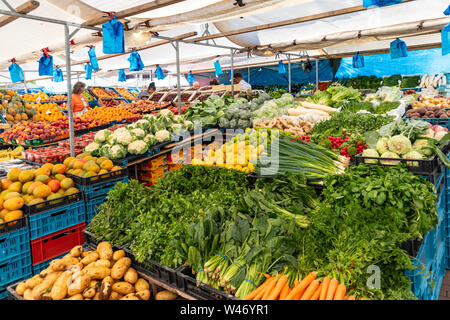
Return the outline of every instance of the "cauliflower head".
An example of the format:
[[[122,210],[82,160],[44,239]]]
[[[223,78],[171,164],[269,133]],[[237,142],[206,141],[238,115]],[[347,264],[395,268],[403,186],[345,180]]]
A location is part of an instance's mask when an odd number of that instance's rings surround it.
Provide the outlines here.
[[[148,149],[148,144],[146,143],[142,140],[137,140],[129,144],[127,149],[128,153],[132,154],[133,155],[140,155],[146,153]]]
[[[155,133],[155,137],[158,141],[160,143],[171,140],[170,139],[170,135],[169,131],[165,130],[160,130]]]

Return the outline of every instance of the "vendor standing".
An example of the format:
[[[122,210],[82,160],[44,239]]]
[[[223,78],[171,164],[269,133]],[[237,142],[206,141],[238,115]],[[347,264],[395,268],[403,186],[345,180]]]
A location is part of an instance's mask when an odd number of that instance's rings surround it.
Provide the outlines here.
[[[85,113],[89,110],[89,103],[86,98],[82,93],[85,91],[86,87],[85,83],[81,82],[78,82],[74,84],[72,98],[73,112],[74,116],[80,116]]]
[[[251,85],[244,80],[241,73],[237,72],[234,75],[234,84],[239,84],[239,88],[241,92],[246,92],[253,89],[252,88]]]
[[[147,99],[156,91],[156,87],[154,82],[151,82],[146,90],[141,91],[137,97],[136,100],[143,99]]]

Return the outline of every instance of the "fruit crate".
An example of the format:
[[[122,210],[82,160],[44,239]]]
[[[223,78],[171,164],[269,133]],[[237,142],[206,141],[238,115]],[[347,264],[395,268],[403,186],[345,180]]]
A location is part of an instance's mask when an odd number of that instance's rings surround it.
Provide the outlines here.
[[[42,262],[35,265],[32,265],[32,275],[36,275],[40,273],[41,271],[46,269],[49,265],[52,260],[59,259],[66,255],[69,252],[65,252],[61,254],[60,255],[48,260]]]
[[[95,132],[105,129],[109,128],[111,125],[111,123],[107,123],[99,126],[91,127],[83,129],[77,130],[75,132],[75,136],[80,136],[86,134],[86,133]]]
[[[27,215],[31,215],[57,208],[75,203],[83,200],[83,196],[82,192],[77,192],[77,193],[66,195],[62,197],[50,200],[46,200],[40,203],[35,204],[31,205],[24,204],[22,211]]]
[[[16,255],[20,254],[24,252],[29,252],[30,248],[29,243],[30,243],[28,223],[27,219],[25,216],[11,222],[0,224],[0,262],[4,261]]]
[[[147,158],[157,154],[161,152],[161,149],[170,144],[174,142],[169,141],[154,146],[149,148],[149,149],[146,154],[138,155],[131,155],[121,159],[118,159],[112,160],[115,165],[124,167],[133,162],[137,160]]]
[[[86,223],[84,222],[79,224],[75,225],[31,241],[32,264],[36,265],[40,263],[54,258],[72,249],[73,247],[84,244],[83,230],[86,228]],[[84,208],[83,210],[83,216],[84,214]]]
[[[132,261],[132,263],[137,271],[149,276],[166,284],[173,288],[178,288],[177,275],[177,271],[173,269],[166,266],[162,265],[155,261],[149,260],[142,263],[136,260],[136,259],[128,247],[121,248],[126,252],[126,254]]]
[[[106,200],[106,196],[101,196],[96,198],[95,198],[88,201],[85,201],[86,211],[86,222],[88,226],[92,219],[99,211],[98,207]]]
[[[73,180],[76,186],[84,187],[101,184],[112,180],[116,180],[123,177],[127,177],[128,175],[128,169],[126,168],[122,168],[122,169],[107,173],[90,177],[84,177],[67,173],[65,174]]]
[[[86,230],[84,230],[83,233],[86,245],[93,248],[96,248],[97,246],[101,241],[97,240],[94,234]],[[124,247],[115,245],[113,248],[114,251],[120,250],[124,249],[122,248]]]
[[[223,291],[214,288],[204,283],[197,281],[193,275],[189,267],[182,267],[177,271],[177,275],[178,289],[195,298],[199,300],[241,300],[234,296]]]
[[[4,299],[9,300],[14,300],[18,299],[14,296],[19,296],[15,291],[15,287],[16,287],[18,283],[25,281],[30,278],[33,275],[30,273],[21,278],[14,281],[13,284],[14,285],[8,284],[4,286],[0,286],[0,300]],[[11,289],[12,286],[14,286],[14,290]],[[22,297],[21,300],[23,300]]]
[[[65,206],[30,215],[28,217],[30,233],[30,239],[32,240],[46,236],[64,229],[85,222],[85,210],[84,201],[80,201]]]
[[[12,257],[0,263],[0,287],[3,287],[24,277],[31,274],[32,270],[31,263],[31,258],[30,251],[28,250]]]
[[[117,179],[113,180],[112,180],[99,184],[97,184],[89,186],[79,186],[79,188],[83,191],[85,199],[85,202],[103,195],[107,195],[108,191],[115,187],[115,186],[118,182],[127,183],[129,180],[128,176]]]

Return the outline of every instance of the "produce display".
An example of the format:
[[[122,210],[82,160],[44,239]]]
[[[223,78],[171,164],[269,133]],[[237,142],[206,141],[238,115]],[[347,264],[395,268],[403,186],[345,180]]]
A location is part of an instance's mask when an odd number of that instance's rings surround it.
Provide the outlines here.
[[[294,97],[290,94],[283,94],[280,98],[271,100],[267,100],[267,96],[263,99],[266,100],[262,106],[254,111],[253,112],[253,117],[254,121],[261,120],[270,120],[276,117],[282,116],[286,114],[288,110],[295,107]]]
[[[88,102],[96,100],[89,92],[90,91],[87,90],[83,91],[82,95],[86,98]]]
[[[75,157],[68,157],[64,159],[64,164],[68,169],[66,173],[86,178],[104,174],[111,172],[117,171],[122,169],[121,167],[115,166],[111,160],[103,156],[99,158],[93,157],[87,153],[83,153]]]
[[[135,98],[135,96],[126,89],[124,88],[116,88],[116,91],[123,97],[130,100],[134,100]]]
[[[21,146],[19,146],[14,149],[8,148],[9,149],[0,150],[0,162],[9,161],[9,160],[18,159],[22,158],[22,153],[24,150],[25,149]]]
[[[109,107],[97,107],[87,111],[82,117],[87,118],[99,120],[100,123],[108,123],[114,121],[120,121],[127,118],[135,116],[135,114],[122,107],[113,108]]]
[[[100,105],[101,104],[105,107],[114,107],[119,105],[119,102],[115,100],[111,99],[108,100],[101,100],[101,101]]]
[[[402,77],[401,75],[397,74],[395,75],[394,75],[386,77],[383,78],[383,86],[392,87],[397,87],[401,83]]]
[[[450,108],[450,99],[448,98],[434,97],[435,98],[424,97],[420,99],[419,100],[412,103],[411,106],[413,109],[417,109],[427,107],[434,107],[446,109]]]
[[[63,162],[65,158],[70,157],[70,149],[63,147],[47,147],[45,148],[25,150],[23,158],[30,161],[43,164],[48,163],[54,164]]]
[[[358,77],[350,78],[340,79],[336,82],[342,85],[342,86],[351,87],[355,89],[369,89],[378,90],[381,85],[383,79],[375,76],[356,76]]]
[[[184,115],[191,105],[189,104],[185,104],[181,106],[181,114]],[[173,115],[179,115],[179,113],[178,106],[172,106],[174,107],[170,107],[169,110],[173,113],[175,114]]]
[[[154,92],[149,99],[150,101],[159,102],[161,99],[166,93],[164,92]]]
[[[95,132],[90,132],[86,134],[78,137],[75,137],[74,142],[75,154],[77,155],[81,153],[82,153],[83,149],[90,143],[94,141]],[[70,150],[70,144],[69,140],[58,141],[58,146],[64,148],[68,150]]]
[[[338,84],[330,86],[324,91],[318,90],[312,96],[307,98],[306,101],[317,104],[326,105],[326,106],[335,107],[335,104],[341,101],[362,101],[362,96],[359,90],[349,87],[342,86]]]
[[[117,106],[117,107],[124,108],[131,112],[132,113],[136,114],[141,113],[149,113],[164,106],[164,104],[157,103],[147,100],[139,99],[139,100],[129,103],[122,103]]]
[[[192,122],[200,122],[202,127],[214,126],[218,124],[219,119],[225,116],[225,112],[224,110],[229,103],[231,103],[228,97],[223,98],[213,95],[204,101],[197,101],[190,107],[188,109],[183,116],[187,119]]]
[[[131,266],[132,262],[130,258],[126,257],[124,250],[114,250],[109,242],[100,242],[94,250],[85,249],[81,246],[76,246],[67,254],[63,258],[52,260],[49,267],[33,277],[18,284],[14,291],[26,300],[150,300],[151,292],[149,283],[139,275],[137,271]],[[160,299],[169,295],[159,293]],[[178,295],[170,293],[170,295],[174,300]]]
[[[27,102],[33,102],[42,103],[49,102],[50,100],[49,96],[45,93],[41,91],[37,92],[39,93],[24,94],[22,98]]]
[[[37,115],[37,111],[35,105],[29,103],[25,103],[21,100],[19,94],[11,97],[9,101],[5,99],[3,101],[0,105],[1,109],[1,113],[2,113],[5,120],[10,124],[14,124],[29,120],[39,121],[40,117]]]
[[[305,102],[301,102],[299,106],[287,110],[287,114],[290,116],[294,116],[299,117],[309,123],[314,124],[321,121],[330,119],[331,112],[336,112],[337,110],[333,108],[323,105],[315,104],[303,101]]]
[[[441,74],[433,75],[425,74],[421,79],[419,86],[419,88],[436,87],[447,84],[446,77],[444,73],[439,73]]]
[[[409,118],[438,118],[445,119],[450,118],[450,110],[447,110],[440,107],[418,107],[414,108],[413,106],[413,109],[408,110],[406,113],[406,117]]]
[[[403,88],[414,88],[418,87],[421,81],[421,77],[418,75],[414,76],[403,76],[402,79],[400,87]]]
[[[68,99],[67,95],[63,94],[57,94],[52,96],[51,95],[51,100],[56,102],[57,101],[67,101]]]
[[[366,96],[365,101],[368,101],[374,103],[375,108],[381,103],[385,102],[386,103],[399,102],[404,101],[408,105],[414,102],[415,98],[411,96],[404,96],[402,90],[397,86],[388,87],[384,86],[379,88],[375,94],[370,94]]]
[[[110,99],[112,98],[103,88],[97,87],[90,87],[89,89],[100,99]]]
[[[121,98],[119,94],[118,94],[112,89],[105,89],[105,92],[113,98]]]
[[[0,194],[1,211],[0,212],[0,224],[18,219],[22,217],[23,213],[22,209],[24,205],[33,206],[46,201],[51,200],[80,192],[74,185],[73,180],[65,176],[66,166],[62,164],[54,164],[47,163],[38,169],[24,170],[14,167],[8,172],[7,177],[1,180],[1,187],[2,191]]]
[[[374,103],[366,101],[362,102],[357,102],[354,101],[350,102],[341,102],[336,105],[343,110],[353,112],[366,111],[375,114],[384,114],[396,109],[400,106],[400,102],[397,101],[393,102],[388,102]]]
[[[36,106],[35,107],[40,120],[43,121],[53,121],[58,119],[65,116],[63,114],[56,103],[47,103],[41,104],[43,103],[38,103],[34,105]]]
[[[311,133],[313,127],[309,122],[302,121],[298,118],[294,117],[285,118],[281,117],[277,117],[272,120],[262,120],[254,122],[254,127],[257,128],[278,129],[278,130],[289,133],[296,137],[301,137]]]

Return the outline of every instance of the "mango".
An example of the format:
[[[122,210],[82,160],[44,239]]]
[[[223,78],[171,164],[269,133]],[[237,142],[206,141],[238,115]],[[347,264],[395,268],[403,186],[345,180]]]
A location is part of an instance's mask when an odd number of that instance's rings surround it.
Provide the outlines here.
[[[67,158],[63,161],[63,163],[64,165],[69,168],[72,166],[68,165],[73,161],[77,159],[74,157],[69,157]]]
[[[47,175],[38,175],[35,179],[35,181],[39,181],[43,183],[43,184],[47,184],[50,180],[50,177]]]
[[[2,179],[1,180],[1,184],[2,190],[6,190],[10,187],[9,186],[14,182],[6,178]]]
[[[61,181],[61,188],[65,190],[67,190],[74,186],[74,183],[72,179],[68,178],[67,178]]]
[[[29,192],[27,192],[29,187],[34,183],[33,181],[29,181],[25,183],[24,183],[22,187],[22,194],[26,194]]]
[[[7,176],[7,180],[8,179],[13,182],[17,181],[19,180],[19,176],[22,171],[20,168],[13,168],[8,172]]]
[[[54,166],[52,170],[52,174],[54,175],[59,174],[64,174],[66,172],[67,168],[68,167],[63,164],[58,164],[54,165]]]
[[[34,189],[43,184],[42,182],[38,181],[35,182],[31,185],[28,187],[27,192],[27,193],[31,195],[32,193],[33,195]]]
[[[24,204],[24,200],[23,199],[19,197],[15,197],[7,200],[3,203],[4,208],[10,211],[18,210],[22,208]]]
[[[107,160],[103,161],[100,165],[101,169],[110,170],[114,167],[114,165],[112,161],[110,160]]]
[[[23,212],[20,210],[14,210],[7,213],[4,218],[4,221],[7,222],[11,221],[16,220],[23,217]],[[7,225],[9,226],[15,225],[18,221],[14,221],[16,222],[10,223]]]
[[[12,192],[10,192],[4,196],[3,200],[6,201],[6,200],[18,197],[22,197],[20,193],[11,191]]]
[[[67,177],[63,174],[56,174],[55,177],[56,180],[61,181]]]
[[[49,186],[42,184],[34,189],[33,192],[33,196],[36,198],[47,198],[51,193],[52,192]]]
[[[64,192],[64,195],[68,195],[77,193],[80,191],[77,188],[73,187],[72,187],[68,189]]]
[[[15,192],[20,193],[22,190],[22,183],[17,181],[17,182],[12,183],[9,187],[8,190],[12,191],[10,192]]]
[[[29,170],[23,170],[19,175],[19,181],[23,183],[28,182],[33,180],[34,176],[34,174]]]

